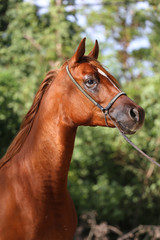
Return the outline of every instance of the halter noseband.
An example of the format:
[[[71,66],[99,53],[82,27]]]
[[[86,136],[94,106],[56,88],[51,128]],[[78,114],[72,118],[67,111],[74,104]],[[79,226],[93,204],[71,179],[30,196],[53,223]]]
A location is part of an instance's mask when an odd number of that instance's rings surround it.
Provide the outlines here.
[[[121,95],[126,95],[126,93],[124,92],[119,92],[108,104],[105,108],[98,103],[83,89],[77,82],[73,77],[70,72],[69,70],[69,66],[67,64],[66,69],[67,73],[72,81],[85,96],[95,105],[104,113],[105,117],[105,121],[107,126],[108,126],[106,116],[107,115],[109,114],[109,110],[111,107],[115,102]]]

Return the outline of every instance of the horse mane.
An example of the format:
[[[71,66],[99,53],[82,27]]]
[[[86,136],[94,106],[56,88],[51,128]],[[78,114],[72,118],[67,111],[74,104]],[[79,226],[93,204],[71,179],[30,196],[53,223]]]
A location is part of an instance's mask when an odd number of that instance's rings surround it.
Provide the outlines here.
[[[33,101],[33,103],[30,109],[24,118],[21,124],[20,129],[20,130],[10,145],[6,153],[0,161],[0,167],[1,167],[19,152],[25,141],[31,130],[34,120],[39,108],[42,98],[44,94],[51,84],[56,77],[57,75],[57,71],[52,70],[47,73],[38,90]]]

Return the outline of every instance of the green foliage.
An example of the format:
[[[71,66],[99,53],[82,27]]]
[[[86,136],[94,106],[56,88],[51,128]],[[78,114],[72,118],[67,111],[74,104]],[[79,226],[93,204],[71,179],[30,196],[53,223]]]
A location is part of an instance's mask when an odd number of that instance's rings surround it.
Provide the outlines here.
[[[99,38],[101,42],[101,35],[106,39],[103,43],[103,59],[107,64],[111,71],[115,72],[117,77],[123,81],[132,80],[136,77],[136,78],[140,78],[145,77],[148,72],[159,72],[159,55],[156,53],[160,51],[160,37],[159,29],[160,21],[159,17],[160,9],[160,4],[158,0],[150,0],[140,4],[136,2],[130,1],[119,4],[117,0],[111,2],[113,4],[107,4],[105,0],[99,11],[95,10],[91,10],[85,9],[87,16],[88,26],[96,31],[102,28],[102,32]],[[134,51],[130,47],[136,39],[140,44],[143,38],[148,39],[148,47],[134,49]],[[146,63],[148,70],[146,74]],[[107,51],[104,51],[105,47]]]
[[[18,112],[19,105],[22,104],[19,98],[19,95],[17,89],[18,89],[18,85],[16,80],[11,74],[9,71],[2,71],[0,74],[0,138],[1,154],[3,155],[6,149],[6,148],[11,141],[15,135],[17,130],[18,130],[20,122],[20,120]]]

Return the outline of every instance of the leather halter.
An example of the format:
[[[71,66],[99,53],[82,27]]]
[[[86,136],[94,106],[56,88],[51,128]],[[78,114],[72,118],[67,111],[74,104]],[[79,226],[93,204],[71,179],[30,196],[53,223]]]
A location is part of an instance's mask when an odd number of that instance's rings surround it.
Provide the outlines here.
[[[111,117],[109,113],[109,110],[112,106],[115,101],[122,95],[126,95],[126,93],[120,91],[109,103],[105,108],[103,107],[92,98],[77,82],[73,77],[70,72],[69,70],[69,66],[67,64],[66,69],[67,73],[70,78],[72,81],[85,96],[95,105],[104,113],[105,123],[106,121],[106,126],[108,126],[107,120],[107,116],[108,116],[110,120],[114,123],[115,127],[119,130],[120,133],[127,142],[134,148],[144,157],[148,159],[151,163],[153,163],[159,167],[160,167],[160,164],[157,162],[152,158],[145,153],[134,144],[120,129],[116,123]]]
[[[118,93],[108,104],[105,108],[98,103],[83,89],[77,82],[73,77],[70,72],[69,70],[69,66],[67,64],[66,69],[67,73],[72,81],[85,96],[95,105],[104,113],[105,117],[106,125],[108,126],[107,122],[106,115],[108,115],[109,111],[112,106],[121,95],[126,95],[126,93],[121,91],[121,92]]]

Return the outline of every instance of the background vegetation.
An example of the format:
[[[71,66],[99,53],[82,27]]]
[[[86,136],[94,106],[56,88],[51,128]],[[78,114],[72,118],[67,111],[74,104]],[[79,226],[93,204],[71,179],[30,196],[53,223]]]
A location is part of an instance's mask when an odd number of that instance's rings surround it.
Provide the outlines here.
[[[146,112],[146,118],[144,126],[132,139],[139,147],[158,161],[160,161],[160,73],[160,4],[158,0],[132,1],[105,0],[94,3],[83,1],[83,5],[78,5],[80,1],[58,0],[51,0],[47,11],[43,12],[34,2],[30,3],[19,0],[0,0],[0,152],[2,156],[18,130],[21,120],[31,105],[35,92],[49,69],[58,67],[68,58],[72,56],[73,52],[82,37],[87,35],[87,46],[88,52],[93,46],[93,39],[98,38],[100,45],[101,54],[99,60],[108,67],[110,72],[119,79],[128,95],[144,108]],[[73,158],[70,169],[68,186],[75,204],[79,216],[93,210],[97,212],[96,219],[97,223],[106,222],[120,228],[124,233],[141,224],[154,225],[160,225],[160,184],[159,169],[140,157],[121,137],[115,129],[81,127],[78,131]]]

